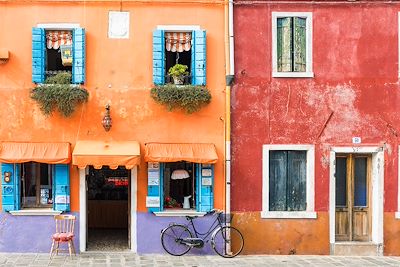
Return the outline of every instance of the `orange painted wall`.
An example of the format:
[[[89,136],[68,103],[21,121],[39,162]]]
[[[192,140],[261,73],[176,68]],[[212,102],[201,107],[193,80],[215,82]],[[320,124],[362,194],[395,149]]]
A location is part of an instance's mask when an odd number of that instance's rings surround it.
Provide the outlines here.
[[[326,212],[318,212],[318,219],[292,219],[288,220],[274,219],[261,219],[260,212],[242,212],[234,214],[232,225],[241,231],[245,239],[244,254],[280,254],[284,255],[293,254],[313,254],[324,255],[330,253],[329,242],[329,214]]]
[[[3,101],[0,111],[0,141],[70,142],[73,148],[77,140],[135,140],[141,143],[141,153],[146,142],[185,142],[215,143],[220,161],[215,165],[215,207],[223,208],[224,174],[224,129],[225,95],[224,5],[216,3],[147,3],[123,2],[122,10],[130,12],[130,39],[108,39],[108,11],[119,11],[121,7],[119,2],[95,1],[66,1],[55,3],[41,1],[19,2],[0,2],[0,47],[10,50],[10,58],[8,63],[0,65],[0,97]],[[86,82],[84,86],[91,93],[88,103],[79,107],[71,118],[63,118],[57,113],[50,117],[43,116],[37,104],[29,98],[29,92],[33,85],[31,81],[31,29],[39,23],[78,23],[86,29]],[[189,115],[179,111],[169,112],[150,98],[149,91],[152,86],[152,32],[158,25],[198,25],[207,31],[207,86],[212,95],[212,102],[199,112]],[[147,193],[147,164],[142,160],[138,173],[138,211],[145,211],[145,197]],[[79,211],[79,183],[78,170],[74,165],[71,169],[71,207],[73,211]],[[113,125],[110,132],[105,132],[101,124],[106,104],[110,102]]]

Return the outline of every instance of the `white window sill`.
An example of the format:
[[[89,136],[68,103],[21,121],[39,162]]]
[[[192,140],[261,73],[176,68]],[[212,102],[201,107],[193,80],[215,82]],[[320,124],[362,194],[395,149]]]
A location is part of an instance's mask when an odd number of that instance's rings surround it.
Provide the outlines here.
[[[312,72],[272,72],[272,77],[277,78],[312,78],[314,77],[314,73]]]
[[[291,212],[285,211],[265,211],[261,212],[261,218],[272,219],[315,219],[317,218],[317,214],[316,212],[304,211],[289,211]]]
[[[156,216],[163,217],[170,217],[189,216],[197,216],[201,217],[205,215],[207,213],[205,212],[198,212],[195,210],[176,209],[166,209],[166,210],[158,212],[153,212]]]
[[[51,216],[58,215],[62,213],[61,211],[57,211],[50,209],[20,209],[22,210],[13,211],[9,211],[9,213],[15,216]]]
[[[395,212],[395,219],[400,219],[400,211],[396,211],[398,212]]]

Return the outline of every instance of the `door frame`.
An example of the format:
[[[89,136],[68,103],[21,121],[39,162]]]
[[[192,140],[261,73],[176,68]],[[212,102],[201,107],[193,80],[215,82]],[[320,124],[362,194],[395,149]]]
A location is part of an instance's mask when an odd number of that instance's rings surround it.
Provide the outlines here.
[[[372,194],[371,199],[370,208],[372,209],[371,214],[371,222],[372,226],[371,237],[372,244],[383,245],[383,205],[384,183],[384,151],[383,147],[377,146],[368,146],[360,147],[331,147],[330,156],[329,203],[329,231],[331,250],[332,255],[335,242],[335,208],[336,204],[335,197],[336,190],[335,173],[336,154],[368,154],[372,155],[371,185],[370,188]]]
[[[80,252],[85,252],[87,248],[86,249],[87,237],[87,189],[86,174],[89,168],[88,166],[84,169],[79,169],[79,199],[80,204],[79,215],[79,244]],[[130,251],[137,253],[137,173],[137,165],[131,169],[130,190],[131,188],[130,205],[131,208],[130,213],[130,221],[131,219],[130,228],[130,234],[131,246]]]

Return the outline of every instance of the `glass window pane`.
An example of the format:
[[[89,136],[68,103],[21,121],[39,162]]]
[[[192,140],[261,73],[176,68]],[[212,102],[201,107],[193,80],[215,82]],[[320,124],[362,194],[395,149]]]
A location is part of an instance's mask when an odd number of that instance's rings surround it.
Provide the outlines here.
[[[347,179],[346,175],[347,171],[347,158],[343,157],[337,157],[336,160],[336,175],[335,173],[336,181],[336,206],[347,206]]]
[[[354,206],[367,206],[367,158],[365,157],[357,157],[359,158],[355,158],[355,164],[354,169],[355,167],[354,176]]]

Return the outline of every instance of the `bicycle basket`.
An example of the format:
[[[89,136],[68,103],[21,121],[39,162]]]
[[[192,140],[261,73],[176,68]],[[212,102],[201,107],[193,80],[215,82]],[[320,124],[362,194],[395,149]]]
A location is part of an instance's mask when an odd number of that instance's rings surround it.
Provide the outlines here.
[[[221,223],[231,223],[233,215],[234,214],[226,213],[221,213],[217,216],[219,216],[219,219]]]

